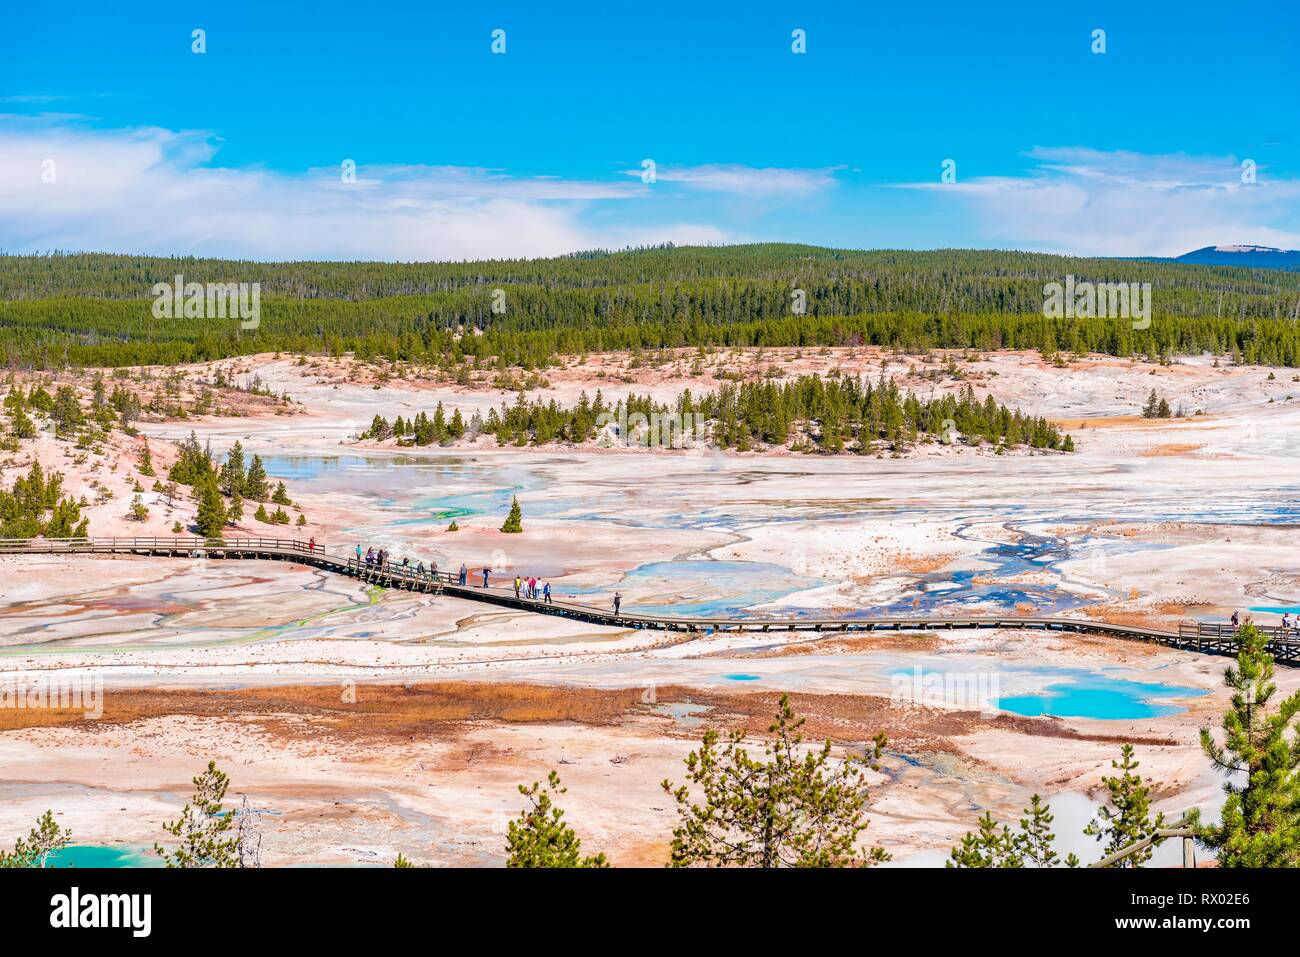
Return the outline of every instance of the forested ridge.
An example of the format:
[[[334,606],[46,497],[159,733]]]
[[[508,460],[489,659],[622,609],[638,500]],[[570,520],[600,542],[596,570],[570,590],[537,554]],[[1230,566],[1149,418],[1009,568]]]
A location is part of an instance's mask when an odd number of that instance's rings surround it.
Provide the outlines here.
[[[1028,253],[962,250],[865,252],[779,244],[745,246],[657,248],[578,254],[550,259],[447,263],[279,263],[91,254],[0,256],[0,346],[8,363],[37,366],[167,364],[267,351],[343,353],[450,365],[471,358],[537,367],[560,355],[604,350],[699,346],[874,344],[896,348],[1026,348],[1148,355],[1208,351],[1240,353],[1242,361],[1300,365],[1295,316],[1300,308],[1300,273],[1198,266],[1162,261],[1071,258]],[[257,330],[240,330],[238,322],[154,318],[152,286],[180,275],[188,282],[260,282],[262,319]],[[1153,284],[1151,328],[1135,331],[1126,320],[1043,317],[1043,286],[1070,275],[1079,280]],[[807,313],[793,314],[794,290],[802,290]],[[504,291],[504,311],[493,311],[494,289]]]

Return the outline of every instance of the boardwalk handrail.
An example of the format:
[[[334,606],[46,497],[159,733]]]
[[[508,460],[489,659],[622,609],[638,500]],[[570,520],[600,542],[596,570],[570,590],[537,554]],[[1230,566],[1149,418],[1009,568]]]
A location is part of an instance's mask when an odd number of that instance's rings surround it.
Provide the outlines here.
[[[1167,647],[1213,654],[1236,654],[1236,633],[1214,622],[1181,623],[1177,632],[1092,619],[1053,616],[985,615],[798,618],[672,616],[639,614],[556,600],[531,599],[513,594],[513,590],[461,583],[456,572],[421,572],[388,562],[382,567],[354,557],[330,554],[322,546],[294,538],[256,537],[144,536],[127,538],[111,537],[0,539],[0,555],[93,554],[136,554],[225,559],[254,559],[291,560],[357,578],[376,585],[437,593],[605,626],[696,633],[755,632],[827,632],[924,631],[956,629],[1016,628],[1085,633],[1155,642]],[[1300,664],[1300,640],[1290,631],[1265,626],[1268,649],[1280,664]]]
[[[1087,866],[1091,868],[1104,868],[1109,867],[1151,846],[1172,838],[1181,838],[1183,845],[1183,867],[1194,867],[1194,832],[1190,826],[1191,811],[1173,824],[1159,829],[1151,835],[1121,849],[1113,854]]]

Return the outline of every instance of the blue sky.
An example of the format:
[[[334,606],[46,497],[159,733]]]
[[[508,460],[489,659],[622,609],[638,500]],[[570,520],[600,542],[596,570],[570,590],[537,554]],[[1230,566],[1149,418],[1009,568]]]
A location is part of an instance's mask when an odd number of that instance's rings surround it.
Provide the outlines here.
[[[996,247],[1111,255],[1167,255],[1218,242],[1300,246],[1300,4],[1277,1],[1240,6],[1183,3],[831,4],[802,3],[565,5],[566,12],[539,11],[540,4],[173,3],[8,5],[0,13],[0,248],[11,253],[55,248],[285,258],[448,259],[547,254],[630,243],[783,240],[862,248]],[[491,53],[492,30],[506,30],[506,53]],[[791,52],[794,29],[806,31],[806,54]],[[192,53],[192,30],[205,30],[206,53]],[[956,182],[940,182],[942,163],[955,161]],[[1105,29],[1105,53],[1092,53],[1094,29]],[[343,182],[341,163],[356,162],[356,182]],[[1255,182],[1242,182],[1241,162],[1255,162]],[[655,182],[642,182],[642,162],[655,161]]]

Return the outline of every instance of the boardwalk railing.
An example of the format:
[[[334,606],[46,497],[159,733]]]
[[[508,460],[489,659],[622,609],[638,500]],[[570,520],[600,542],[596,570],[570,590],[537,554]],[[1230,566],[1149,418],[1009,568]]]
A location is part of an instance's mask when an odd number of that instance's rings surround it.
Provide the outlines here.
[[[1092,868],[1104,868],[1111,867],[1147,848],[1168,839],[1182,839],[1182,867],[1187,868],[1195,868],[1194,835],[1186,815],[1174,824],[1158,830],[1151,836],[1136,842],[1088,866]]]
[[[442,594],[605,626],[706,634],[736,632],[802,632],[833,633],[1008,628],[1083,633],[1156,642],[1166,647],[1222,655],[1236,654],[1236,637],[1230,626],[1202,622],[1182,623],[1176,632],[1088,619],[1053,616],[986,615],[939,617],[841,617],[837,618],[713,617],[646,615],[557,600],[547,601],[517,596],[512,589],[480,586],[472,573],[463,584],[455,573],[423,572],[389,562],[380,567],[350,555],[329,554],[322,546],[290,538],[276,538],[172,536],[166,537],[29,539],[0,539],[0,555],[87,554],[145,555],[184,558],[287,560],[347,575],[379,586]],[[1281,664],[1300,664],[1300,633],[1267,626],[1268,649]]]
[[[1198,622],[1180,622],[1177,641],[1172,647],[1214,654],[1235,654],[1237,646],[1237,628],[1230,623]],[[1276,626],[1256,625],[1256,630],[1267,639],[1266,647],[1279,663],[1294,664],[1300,663],[1300,630]]]

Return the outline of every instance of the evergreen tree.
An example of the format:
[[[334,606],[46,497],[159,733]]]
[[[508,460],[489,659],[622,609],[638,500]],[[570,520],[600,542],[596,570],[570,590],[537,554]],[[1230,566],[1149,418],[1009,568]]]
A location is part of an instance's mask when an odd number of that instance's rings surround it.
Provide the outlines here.
[[[279,481],[271,498],[273,504],[282,505],[291,505],[292,502],[287,493],[287,490],[284,481]]]
[[[1029,808],[1024,809],[1025,816],[1020,819],[1017,839],[1019,850],[1028,866],[1047,867],[1057,866],[1060,857],[1054,849],[1055,835],[1050,829],[1054,819],[1049,805],[1043,803],[1038,794],[1032,794]],[[1066,855],[1064,863],[1067,867],[1077,867],[1079,862],[1073,853]]]
[[[37,825],[30,832],[27,838],[19,838],[12,852],[7,853],[0,849],[0,868],[42,868],[47,867],[50,855],[67,846],[71,837],[71,831],[63,828],[55,821],[52,811],[47,810],[38,820]]]
[[[507,868],[608,868],[605,854],[581,857],[581,842],[572,828],[563,821],[564,811],[555,805],[551,796],[565,794],[568,789],[561,787],[558,773],[552,770],[544,787],[537,781],[531,787],[519,786],[519,790],[529,802],[516,819],[507,824]]]
[[[849,757],[837,763],[831,761],[829,739],[821,748],[805,749],[799,731],[805,720],[796,718],[787,695],[782,695],[776,721],[768,729],[773,738],[763,749],[768,760],[753,759],[743,747],[745,731],[732,731],[721,749],[716,729],[706,731],[700,748],[686,758],[687,779],[702,791],[697,801],[686,784],[675,789],[666,779],[662,786],[677,802],[680,823],[673,833],[670,866],[827,867],[867,866],[890,859],[882,848],[860,849],[859,840],[866,828],[866,767],[874,769],[886,740],[879,734],[865,760]]]
[[[63,495],[61,473],[55,472],[46,473],[38,461],[34,461],[28,473],[17,477],[10,492],[0,487],[0,538],[27,538],[41,536],[51,538],[86,537],[88,528],[88,520],[81,518],[81,503]]]
[[[196,520],[198,535],[211,539],[219,539],[226,524],[227,514],[221,494],[214,476],[209,475],[199,487],[199,502]]]
[[[1015,835],[1004,825],[999,829],[990,812],[986,812],[979,820],[979,832],[967,833],[959,846],[952,849],[949,860],[944,866],[951,868],[1023,868],[1024,858]]]
[[[269,481],[263,464],[259,455],[254,455],[248,469],[242,491],[243,497],[249,500],[261,502],[266,501],[269,495]]]
[[[181,843],[174,851],[155,843],[155,850],[169,868],[232,868],[240,866],[239,838],[228,834],[235,821],[235,815],[224,812],[222,804],[229,782],[228,776],[217,768],[215,761],[210,761],[206,771],[193,779],[194,793],[177,821],[164,823],[164,830]]]
[[[156,474],[153,467],[150,447],[149,447],[147,440],[143,445],[141,452],[139,467],[139,473],[143,476],[152,477]]]
[[[193,430],[189,437],[181,443],[177,460],[168,472],[169,479],[183,485],[198,487],[209,476],[214,474],[210,455],[206,449],[201,447]]]
[[[237,493],[244,494],[246,490],[246,476],[242,443],[236,441],[220,470],[219,484],[223,494],[230,495]]]
[[[50,414],[51,421],[55,424],[55,433],[61,437],[67,437],[83,426],[85,422],[75,390],[69,384],[58,387]]]
[[[232,525],[236,525],[242,519],[244,511],[243,506],[243,500],[238,490],[235,490],[231,496],[230,503],[227,509],[227,522]]]
[[[1004,825],[999,829],[990,812],[979,818],[979,832],[967,833],[958,847],[953,848],[946,866],[950,868],[997,868],[1048,867],[1056,866],[1060,860],[1054,849],[1055,835],[1050,829],[1054,819],[1049,806],[1043,803],[1039,795],[1033,794],[1015,833]],[[1062,863],[1068,867],[1076,867],[1080,863],[1075,855],[1069,853]]]
[[[1120,761],[1112,761],[1112,767],[1123,773],[1117,776],[1102,777],[1109,792],[1109,804],[1099,808],[1097,817],[1085,829],[1085,833],[1104,843],[1103,856],[1109,856],[1137,842],[1152,836],[1164,826],[1164,814],[1150,815],[1150,786],[1136,771],[1140,764],[1134,757],[1134,749],[1131,743],[1122,745]],[[1120,868],[1139,867],[1150,859],[1158,841],[1111,866]]]
[[[1300,779],[1296,776],[1300,757],[1300,736],[1288,733],[1300,708],[1300,691],[1282,700],[1274,712],[1268,706],[1276,691],[1273,656],[1266,651],[1266,637],[1249,621],[1239,629],[1236,663],[1225,670],[1224,683],[1232,692],[1231,703],[1222,720],[1223,744],[1218,744],[1208,727],[1201,730],[1201,746],[1215,768],[1228,777],[1223,786],[1226,797],[1218,825],[1202,825],[1194,818],[1194,829],[1199,843],[1217,853],[1219,867],[1300,867]]]
[[[21,407],[11,415],[11,432],[17,439],[28,439],[36,436],[36,427],[32,420]]]
[[[506,533],[520,533],[523,531],[522,520],[522,511],[516,496],[512,496],[512,504],[510,512],[500,531]]]

